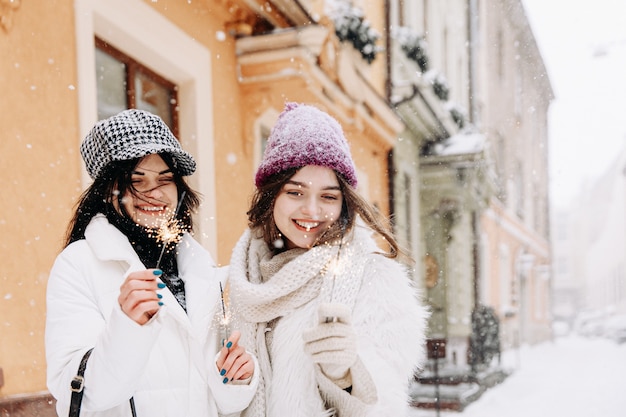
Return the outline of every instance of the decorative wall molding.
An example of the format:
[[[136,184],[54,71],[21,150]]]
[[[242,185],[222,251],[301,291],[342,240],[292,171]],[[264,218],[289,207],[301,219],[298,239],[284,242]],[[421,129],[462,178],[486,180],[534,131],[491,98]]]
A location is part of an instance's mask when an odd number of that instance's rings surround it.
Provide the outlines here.
[[[0,0],[0,24],[5,32],[9,32],[12,27],[13,23],[13,15],[16,10],[20,7],[21,0]]]

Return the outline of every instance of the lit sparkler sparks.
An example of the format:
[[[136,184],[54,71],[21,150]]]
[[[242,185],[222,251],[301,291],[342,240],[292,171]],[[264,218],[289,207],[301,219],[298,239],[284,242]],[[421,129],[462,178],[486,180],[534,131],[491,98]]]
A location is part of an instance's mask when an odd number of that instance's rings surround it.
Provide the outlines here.
[[[186,227],[177,217],[186,193],[183,191],[180,197],[175,211],[169,219],[163,219],[158,227],[153,234],[157,241],[161,242],[163,246],[155,268],[158,269],[163,256],[167,247],[171,244],[177,244],[182,238],[182,232],[186,231]]]

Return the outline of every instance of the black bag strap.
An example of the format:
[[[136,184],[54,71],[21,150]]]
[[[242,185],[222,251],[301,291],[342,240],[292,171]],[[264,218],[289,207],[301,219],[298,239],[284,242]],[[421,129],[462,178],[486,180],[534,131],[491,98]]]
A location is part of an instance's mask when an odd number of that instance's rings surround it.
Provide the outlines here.
[[[69,417],[80,417],[80,409],[83,395],[84,383],[84,375],[88,359],[93,349],[93,348],[86,352],[81,360],[78,370],[77,374],[72,380],[70,384],[71,390],[71,399],[69,411]]]
[[[69,412],[69,417],[79,417],[83,394],[84,386],[84,374],[86,369],[87,361],[92,352],[93,348],[85,353],[80,363],[77,374],[72,380],[70,384],[72,391]],[[135,407],[134,398],[130,397],[130,405],[132,416],[137,417]]]

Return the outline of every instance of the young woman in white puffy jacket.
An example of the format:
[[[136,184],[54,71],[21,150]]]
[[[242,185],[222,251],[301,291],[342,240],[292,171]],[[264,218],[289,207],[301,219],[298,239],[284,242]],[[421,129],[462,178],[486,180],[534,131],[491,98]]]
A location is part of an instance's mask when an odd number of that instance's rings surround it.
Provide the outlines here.
[[[86,352],[93,349],[87,361],[80,416],[209,417],[238,412],[248,405],[259,383],[254,359],[239,342],[239,332],[224,336],[219,334],[214,317],[220,315],[220,293],[224,280],[209,254],[190,235],[192,224],[191,215],[199,203],[196,193],[188,187],[183,177],[195,172],[195,161],[182,148],[162,120],[148,112],[129,110],[97,123],[81,144],[81,153],[93,182],[81,197],[69,227],[65,246],[51,270],[47,291],[46,350],[48,388],[57,401],[58,416],[67,416],[72,400],[71,383]]]

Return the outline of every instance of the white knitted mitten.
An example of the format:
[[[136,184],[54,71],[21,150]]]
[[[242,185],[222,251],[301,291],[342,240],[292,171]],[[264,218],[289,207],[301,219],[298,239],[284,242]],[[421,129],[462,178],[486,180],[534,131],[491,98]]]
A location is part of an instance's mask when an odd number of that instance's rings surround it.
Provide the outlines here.
[[[351,387],[350,369],[355,363],[357,359],[356,336],[350,322],[351,313],[349,308],[342,304],[332,303],[320,304],[319,311],[319,324],[315,327],[304,331],[303,336],[305,344],[305,351],[312,356],[313,361],[319,365],[324,374],[342,388]]]

